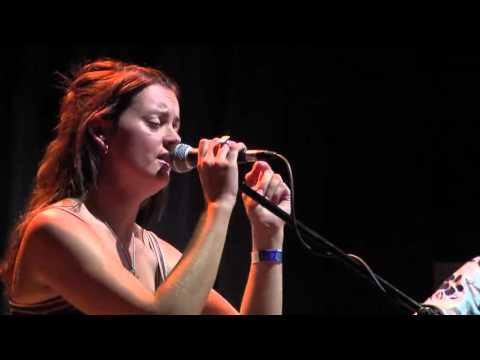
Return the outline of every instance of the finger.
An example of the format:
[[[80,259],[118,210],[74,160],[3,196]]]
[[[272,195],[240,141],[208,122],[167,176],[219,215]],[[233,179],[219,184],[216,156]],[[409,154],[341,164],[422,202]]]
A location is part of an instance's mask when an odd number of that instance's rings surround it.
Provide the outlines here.
[[[198,160],[205,157],[207,153],[208,149],[209,140],[205,139],[201,139],[198,146]]]
[[[215,157],[218,157],[218,155],[224,145],[229,143],[229,140],[230,136],[226,135],[227,136],[223,136],[220,138],[215,138],[215,139],[217,142],[216,146],[214,148],[214,153]]]
[[[219,142],[223,144],[224,143],[228,142],[230,138],[230,136],[228,135],[224,135],[226,136],[221,136],[223,137],[219,138]]]
[[[273,202],[273,197],[276,192],[277,192],[278,188],[283,182],[282,177],[278,174],[273,174],[269,183],[268,187],[265,192],[265,196],[267,199],[271,199]]]
[[[217,151],[216,159],[219,160],[227,160],[227,157],[231,149],[231,145],[229,143],[231,142],[224,142],[226,143],[218,144],[219,148]]]
[[[264,171],[265,170],[270,168],[268,164],[268,163],[262,161],[258,161],[256,162],[255,162],[250,172],[246,174],[245,179],[247,183],[250,187],[254,187],[257,183],[258,182],[260,177]]]
[[[256,161],[258,162],[255,162],[251,170],[246,176],[246,180],[248,185],[253,188],[258,188],[258,183],[260,182],[264,172],[264,171],[268,168],[264,165],[267,164],[261,161]]]
[[[232,165],[233,165],[237,166],[238,158],[239,151],[243,148],[244,148],[244,144],[236,143],[232,141],[231,141],[225,146],[227,146],[229,151],[226,155],[226,160]]]
[[[254,188],[258,192],[261,194],[266,194],[266,192],[269,186],[271,180],[273,176],[273,171],[269,169],[262,169],[262,172],[258,182],[257,183]]]
[[[273,171],[268,163],[264,161],[257,161],[255,164],[260,170],[262,173],[268,171],[272,172],[273,174]]]
[[[290,201],[291,199],[291,193],[289,188],[283,181],[277,188],[271,200],[273,203],[277,205],[284,201]]]
[[[218,138],[214,138],[208,142],[207,151],[204,157],[205,159],[212,160],[215,158],[215,152],[216,154],[215,148],[218,144],[219,140]]]
[[[251,187],[255,186],[256,182],[257,183],[262,171],[261,167],[259,166],[257,161],[252,167],[252,168],[245,176],[245,181],[248,186]]]
[[[246,151],[247,147],[244,143],[238,142],[228,141],[229,146],[230,150],[227,155],[227,161],[236,163],[238,160],[238,156],[241,151]]]

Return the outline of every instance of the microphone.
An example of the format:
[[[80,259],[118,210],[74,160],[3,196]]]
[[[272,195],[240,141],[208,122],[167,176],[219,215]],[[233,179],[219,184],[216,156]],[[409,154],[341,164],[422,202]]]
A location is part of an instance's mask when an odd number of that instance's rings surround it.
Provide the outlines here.
[[[198,149],[194,148],[189,145],[180,143],[174,149],[170,154],[171,161],[173,170],[178,173],[185,173],[191,171],[197,166]],[[260,160],[266,159],[270,157],[275,155],[275,153],[271,151],[265,150],[246,150],[239,153],[237,162],[240,164],[251,163]]]

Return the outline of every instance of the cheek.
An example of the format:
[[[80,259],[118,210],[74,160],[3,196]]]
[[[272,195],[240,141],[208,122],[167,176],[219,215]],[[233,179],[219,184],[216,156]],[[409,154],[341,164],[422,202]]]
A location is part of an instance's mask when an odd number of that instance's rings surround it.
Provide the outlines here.
[[[125,159],[128,159],[140,165],[145,165],[155,159],[158,146],[156,145],[157,141],[152,135],[138,131],[134,132],[128,131],[119,131],[116,141],[115,147],[119,156]]]

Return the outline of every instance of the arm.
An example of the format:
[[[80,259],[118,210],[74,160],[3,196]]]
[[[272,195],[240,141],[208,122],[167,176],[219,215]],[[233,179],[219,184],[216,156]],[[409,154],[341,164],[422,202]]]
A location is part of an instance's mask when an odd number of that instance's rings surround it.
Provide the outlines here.
[[[199,172],[206,201],[206,207],[197,226],[196,230],[182,258],[154,294],[146,290],[140,282],[118,263],[107,256],[97,240],[96,235],[88,226],[73,218],[68,221],[59,221],[59,216],[53,208],[34,218],[25,239],[24,244],[25,263],[32,264],[34,275],[38,281],[59,293],[69,302],[83,312],[91,314],[200,314],[204,308],[216,277],[232,209],[235,202],[238,188],[238,171],[236,161],[240,145],[217,148],[218,140],[211,141],[202,140],[199,147]]]
[[[241,314],[253,314],[278,315],[282,315],[283,295],[283,267],[282,263],[260,262],[255,264],[251,264],[247,283],[242,300],[241,309]],[[252,235],[253,243],[267,242],[280,243],[283,241],[283,231],[270,237],[263,235]],[[270,249],[274,248],[281,249],[281,246],[266,246],[262,249]],[[255,246],[252,250],[255,251]]]
[[[266,262],[261,262],[251,265],[246,287],[242,301],[241,314],[266,314],[275,315],[282,314],[283,296],[283,268],[282,263]],[[284,222],[254,201],[244,195],[243,199],[247,215],[250,221],[252,233],[252,251],[272,249],[283,249],[284,231]],[[274,173],[266,162],[257,162],[246,176],[246,183],[256,191],[268,199],[288,213],[290,212],[290,191],[279,175]]]
[[[251,265],[247,283],[242,302],[241,314],[282,314],[282,263],[276,263],[262,262]],[[283,248],[283,235],[284,223],[256,204],[244,198],[246,208],[251,219],[253,250],[277,248]],[[261,193],[266,193],[269,198],[288,212],[290,207],[290,192],[279,176],[272,173],[267,163],[258,163],[247,177],[247,183]],[[206,314],[229,315],[238,315],[239,313],[224,297],[214,290],[211,290],[202,313]],[[181,252],[165,241],[159,239],[166,258],[168,272],[183,258]]]
[[[238,310],[229,303],[221,294],[216,291],[212,289],[209,294],[205,305],[202,311],[202,315],[239,315]],[[171,271],[181,259],[183,255],[180,251],[169,243],[157,237],[155,233],[151,233],[156,237],[162,248],[163,253],[166,261],[167,273]]]
[[[220,208],[209,208],[202,216],[191,244],[180,261],[170,275],[153,295],[130,273],[108,255],[102,247],[97,235],[86,225],[77,219],[61,214],[58,210],[50,209],[38,215],[32,222],[24,239],[19,257],[37,282],[49,287],[82,312],[89,314],[197,314],[201,312],[216,276],[219,261],[223,246],[226,229],[231,210]]]

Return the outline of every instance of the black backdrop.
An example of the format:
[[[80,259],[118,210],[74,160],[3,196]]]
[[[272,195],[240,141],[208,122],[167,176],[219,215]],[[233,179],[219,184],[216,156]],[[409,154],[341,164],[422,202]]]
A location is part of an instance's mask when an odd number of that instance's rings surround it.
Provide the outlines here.
[[[478,157],[480,128],[478,124],[477,98],[479,94],[480,49],[411,49],[321,48],[312,43],[168,43],[152,45],[140,43],[75,43],[67,46],[53,43],[27,43],[3,47],[0,62],[2,139],[0,143],[3,161],[0,245],[4,246],[10,227],[24,206],[38,162],[47,143],[52,139],[61,92],[56,88],[55,71],[67,72],[72,64],[105,56],[159,67],[176,79],[182,88],[182,134],[184,142],[196,144],[199,139],[227,133],[253,148],[264,147],[283,153],[292,163],[296,184],[298,218],[345,250],[361,256],[381,275],[417,300],[422,300],[434,290],[433,267],[434,262],[464,261],[477,254],[479,227],[476,220],[480,203]],[[291,232],[287,232],[286,244],[284,304],[286,314],[355,315],[396,315],[404,312],[387,303],[378,293],[343,266],[333,261],[313,257],[304,250]],[[181,249],[185,247],[202,206],[202,197],[195,173],[173,178],[167,214],[155,230]],[[249,265],[249,229],[240,201],[232,221],[227,244],[216,286],[235,306],[239,305]],[[277,170],[283,171],[280,163],[273,163]]]

